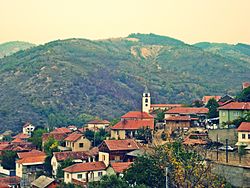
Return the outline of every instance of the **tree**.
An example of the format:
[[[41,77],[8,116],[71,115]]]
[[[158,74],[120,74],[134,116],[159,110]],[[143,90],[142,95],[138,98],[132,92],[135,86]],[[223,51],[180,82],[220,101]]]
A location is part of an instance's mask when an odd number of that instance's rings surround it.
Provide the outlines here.
[[[33,133],[31,138],[29,138],[29,141],[33,143],[37,148],[39,150],[43,149],[42,148],[42,135],[47,132],[45,129],[39,128],[40,129],[36,129]]]
[[[99,146],[97,145],[101,144],[102,141],[105,140],[108,135],[108,133],[103,129],[99,129],[99,131],[95,131],[97,132],[90,130],[86,130],[85,133],[86,138],[90,140],[93,144],[93,146]]]
[[[142,140],[146,143],[152,142],[152,133],[150,128],[148,127],[144,128],[146,127],[144,127],[140,128],[137,132],[136,139]]]
[[[49,137],[47,141],[45,142],[44,146],[44,150],[47,155],[52,155],[54,151],[55,152],[58,151],[58,147],[59,145],[58,141],[53,138],[54,137]]]
[[[126,188],[128,187],[128,183],[120,177],[119,177],[115,175],[108,176],[106,175],[101,178],[100,182],[93,182],[89,183],[89,188]]]
[[[165,183],[164,170],[158,162],[159,158],[156,158],[150,155],[145,155],[137,158],[130,168],[124,173],[124,179],[128,182],[130,186],[137,185],[142,185],[153,188],[158,188],[165,187]]]
[[[64,183],[62,183],[56,188],[81,188],[82,186],[75,185],[71,183],[67,183],[67,184],[63,182]]]
[[[65,160],[59,165],[57,172],[57,178],[63,178],[64,177],[64,173],[63,169],[74,164],[73,160],[70,158],[69,158]]]
[[[15,160],[17,156],[17,153],[14,151],[3,151],[1,158],[2,163],[1,161],[1,163],[3,167],[4,168],[9,170],[14,169],[15,169]]]
[[[217,109],[219,106],[218,102],[213,98],[211,98],[208,102],[206,106],[209,110],[208,117],[211,118],[215,118],[219,116],[219,113]]]
[[[250,87],[248,87],[243,90],[242,91],[237,97],[236,96],[237,101],[242,102],[250,102]]]
[[[158,122],[162,122],[164,120],[165,114],[163,110],[158,110],[156,111],[157,113],[157,117],[154,119]]]

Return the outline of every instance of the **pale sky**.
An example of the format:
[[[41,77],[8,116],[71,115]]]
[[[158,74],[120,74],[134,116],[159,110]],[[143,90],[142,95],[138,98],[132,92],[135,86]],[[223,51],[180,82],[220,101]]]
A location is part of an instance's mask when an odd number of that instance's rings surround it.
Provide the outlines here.
[[[74,38],[100,39],[118,37],[124,37],[131,33],[153,33],[173,37],[190,44],[202,41],[217,42],[236,43],[240,42],[250,44],[250,0],[0,0],[0,43],[17,40],[30,42],[39,44],[59,39]]]

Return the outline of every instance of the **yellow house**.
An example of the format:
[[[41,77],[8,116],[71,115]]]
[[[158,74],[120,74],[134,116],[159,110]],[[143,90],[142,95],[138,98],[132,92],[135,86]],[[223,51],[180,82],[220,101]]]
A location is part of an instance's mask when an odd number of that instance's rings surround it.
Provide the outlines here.
[[[106,120],[93,120],[89,122],[88,122],[86,126],[86,128],[90,130],[103,129],[107,128],[110,124],[110,122]]]
[[[64,182],[67,183],[74,183],[75,181],[83,183],[83,184],[86,183],[94,181],[99,181],[103,175],[106,175],[106,165],[101,161],[97,161],[99,162],[81,163],[75,164],[64,169],[63,168],[64,174]]]
[[[72,151],[87,151],[89,150],[91,146],[91,142],[83,135],[78,133],[73,133],[69,135],[65,138],[66,143],[66,147],[71,148]]]
[[[236,145],[239,146],[245,146],[246,151],[247,150],[250,150],[250,122],[242,122],[238,128],[237,130],[238,132],[238,141]]]

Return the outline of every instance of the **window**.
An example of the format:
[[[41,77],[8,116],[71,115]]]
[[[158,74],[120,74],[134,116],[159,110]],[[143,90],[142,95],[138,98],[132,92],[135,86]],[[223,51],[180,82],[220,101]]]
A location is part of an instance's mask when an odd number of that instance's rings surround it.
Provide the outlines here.
[[[83,143],[79,143],[79,147],[82,148],[84,147],[84,144]]]
[[[77,179],[82,179],[82,174],[77,174]]]
[[[67,174],[67,179],[69,179],[69,174]]]
[[[145,106],[148,106],[148,104],[145,104]]]
[[[102,161],[105,161],[105,155],[102,155]]]
[[[148,99],[145,99],[145,103],[148,103]]]
[[[238,111],[236,112],[234,112],[234,116],[238,116],[237,117],[240,115]]]
[[[246,135],[244,134],[242,134],[242,139],[245,139]]]
[[[103,173],[102,172],[98,172],[98,175],[99,177],[102,176]]]
[[[250,139],[250,134],[248,134],[248,139]]]

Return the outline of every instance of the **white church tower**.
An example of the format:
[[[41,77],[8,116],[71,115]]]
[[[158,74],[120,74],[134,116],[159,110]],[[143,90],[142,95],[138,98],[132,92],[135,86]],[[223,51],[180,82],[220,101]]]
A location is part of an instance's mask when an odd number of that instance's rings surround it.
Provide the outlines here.
[[[149,113],[150,109],[151,103],[150,93],[146,91],[146,92],[143,93],[142,100],[142,111],[145,112]]]

